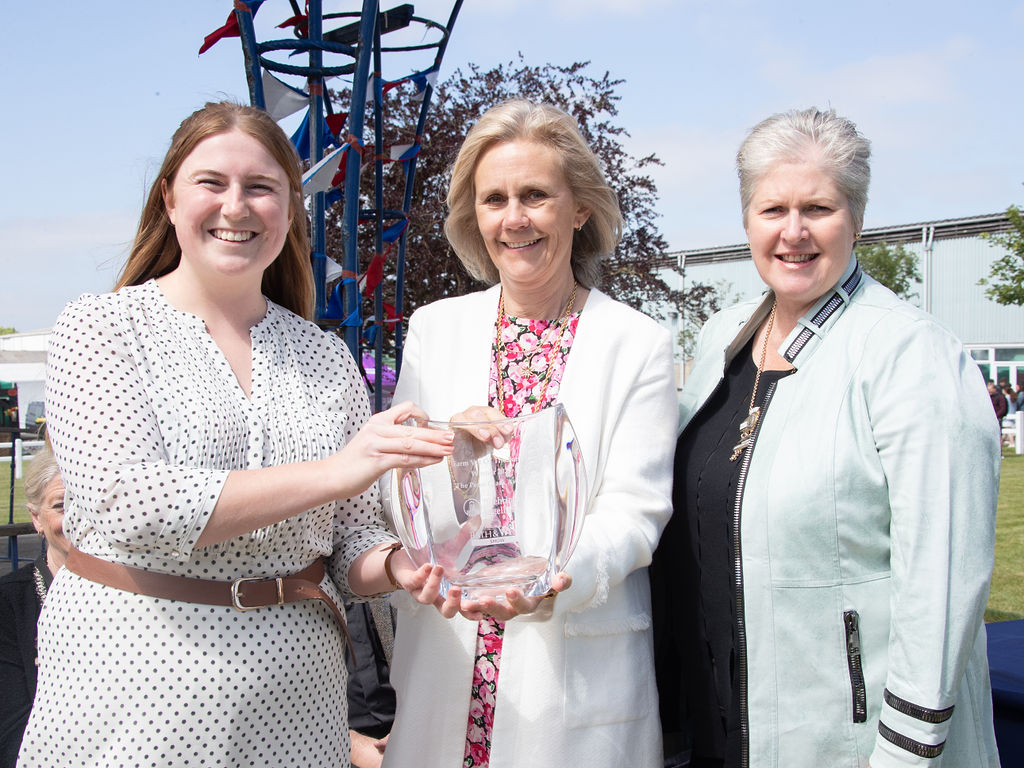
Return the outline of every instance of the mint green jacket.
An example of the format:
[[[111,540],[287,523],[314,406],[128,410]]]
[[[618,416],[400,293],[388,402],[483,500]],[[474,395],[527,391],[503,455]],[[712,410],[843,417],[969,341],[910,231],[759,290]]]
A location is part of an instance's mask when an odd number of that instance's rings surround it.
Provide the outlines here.
[[[852,259],[842,279],[799,322],[779,351],[797,370],[777,383],[751,449],[744,455],[739,488],[740,556],[737,581],[743,644],[738,667],[746,679],[745,715],[749,765],[757,768],[807,766],[988,768],[999,764],[994,738],[983,617],[990,585],[999,472],[999,435],[981,373],[960,342],[930,315],[906,303],[872,279]],[[695,365],[680,397],[683,427],[720,382],[727,364],[749,340],[768,313],[774,297],[726,309],[708,321],[698,341]]]

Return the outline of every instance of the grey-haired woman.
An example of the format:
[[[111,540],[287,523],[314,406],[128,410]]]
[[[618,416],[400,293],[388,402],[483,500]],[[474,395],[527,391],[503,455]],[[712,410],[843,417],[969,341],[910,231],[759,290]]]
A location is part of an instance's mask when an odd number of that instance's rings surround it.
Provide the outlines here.
[[[702,330],[693,371],[681,395],[682,427],[675,454],[674,514],[655,556],[656,631],[663,728],[681,744],[691,741],[693,766],[997,766],[982,619],[990,581],[999,464],[997,439],[981,375],[956,338],[929,315],[909,305],[863,273],[852,253],[863,222],[869,177],[869,144],[851,122],[830,111],[811,109],[774,115],[753,128],[738,152],[742,212],[753,261],[768,289],[764,297],[720,312]],[[922,396],[921,375],[931,383]]]
[[[63,567],[69,544],[63,533],[64,501],[65,489],[53,454],[48,445],[33,456],[25,473],[24,486],[26,501],[34,527],[45,543],[42,552],[34,562],[0,578],[0,689],[5,693],[0,699],[0,768],[14,768],[22,738],[34,701],[37,679],[37,624],[41,608],[54,575]]]

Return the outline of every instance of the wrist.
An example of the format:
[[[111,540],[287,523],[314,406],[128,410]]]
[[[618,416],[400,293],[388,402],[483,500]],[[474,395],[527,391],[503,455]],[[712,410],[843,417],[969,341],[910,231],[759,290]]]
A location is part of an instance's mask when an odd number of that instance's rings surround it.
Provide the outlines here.
[[[402,589],[401,585],[396,578],[392,569],[392,559],[396,553],[404,547],[399,541],[391,544],[383,550],[387,552],[384,560],[383,567],[385,575],[391,585],[395,591]]]

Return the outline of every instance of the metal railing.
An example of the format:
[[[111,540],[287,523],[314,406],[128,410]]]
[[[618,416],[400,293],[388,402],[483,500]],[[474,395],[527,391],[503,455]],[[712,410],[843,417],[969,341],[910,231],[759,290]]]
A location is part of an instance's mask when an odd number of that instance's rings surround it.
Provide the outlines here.
[[[1,427],[0,432],[0,440],[7,440],[0,443],[0,451],[6,450],[7,456],[0,456],[0,465],[5,463],[10,465],[9,481],[8,512],[6,524],[0,524],[0,537],[7,537],[6,557],[1,558],[9,562],[11,570],[16,570],[22,561],[26,562],[31,558],[22,558],[19,554],[18,536],[37,534],[31,522],[18,523],[14,521],[15,504],[14,500],[16,480],[21,478],[24,464],[32,459],[32,453],[25,453],[29,450],[44,446],[44,441],[37,439],[38,433],[34,430],[24,430],[14,427]],[[22,439],[23,435],[31,439]]]

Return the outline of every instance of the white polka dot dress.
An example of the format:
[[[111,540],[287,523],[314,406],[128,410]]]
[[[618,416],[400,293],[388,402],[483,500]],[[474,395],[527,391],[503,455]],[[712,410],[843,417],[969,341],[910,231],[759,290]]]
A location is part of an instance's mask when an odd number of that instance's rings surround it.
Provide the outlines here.
[[[355,363],[340,340],[269,301],[267,316],[251,330],[253,363],[251,397],[245,395],[226,360],[198,317],[173,309],[153,281],[112,294],[82,297],[63,311],[50,340],[46,393],[48,427],[67,490],[65,533],[84,552],[135,567],[192,577],[229,581],[242,576],[270,576],[299,572],[320,556],[331,555],[324,588],[340,601],[348,593],[347,570],[357,555],[391,538],[380,520],[375,487],[355,499],[326,504],[285,521],[213,546],[194,548],[229,471],[322,458],[340,449],[370,416],[366,396]],[[344,638],[331,611],[317,600],[246,611],[134,595],[91,582],[63,569],[53,582],[39,624],[39,679],[36,700],[20,753],[19,766],[347,766],[349,755]]]

